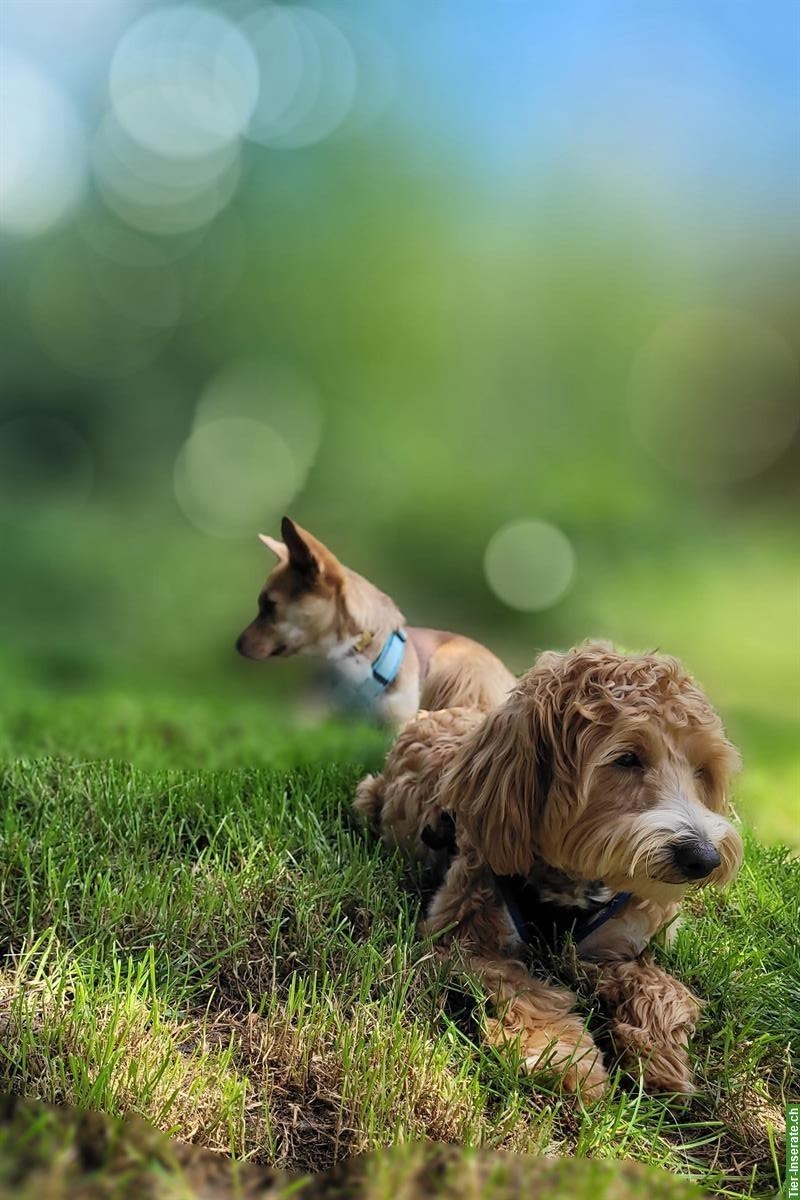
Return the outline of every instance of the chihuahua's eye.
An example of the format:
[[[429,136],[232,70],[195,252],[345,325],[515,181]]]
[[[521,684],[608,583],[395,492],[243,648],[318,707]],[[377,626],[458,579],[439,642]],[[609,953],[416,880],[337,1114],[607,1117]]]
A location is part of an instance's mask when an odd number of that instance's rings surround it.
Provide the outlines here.
[[[627,752],[617,757],[614,761],[614,765],[624,769],[634,769],[642,767],[642,763],[638,755],[633,752]]]
[[[258,604],[260,617],[270,617],[274,615],[276,606],[274,601],[268,597],[260,595]]]

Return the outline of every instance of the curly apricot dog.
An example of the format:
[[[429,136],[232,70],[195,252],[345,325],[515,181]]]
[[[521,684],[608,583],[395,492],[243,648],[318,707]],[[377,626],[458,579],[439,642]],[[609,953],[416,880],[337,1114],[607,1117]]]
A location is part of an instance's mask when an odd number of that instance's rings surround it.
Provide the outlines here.
[[[734,878],[742,859],[742,840],[726,818],[728,781],[739,760],[707,698],[675,659],[654,655],[624,655],[599,642],[561,654],[545,652],[503,704],[487,715],[460,707],[421,714],[401,731],[389,752],[381,775],[366,777],[358,787],[356,807],[373,821],[387,842],[404,846],[439,869],[441,881],[427,915],[427,931],[439,932],[481,980],[497,1013],[487,1032],[491,1042],[517,1041],[525,1068],[555,1070],[566,1088],[591,1099],[606,1091],[607,1074],[602,1055],[575,1009],[573,992],[536,979],[519,960],[526,948],[526,906],[535,913],[534,924],[572,930],[578,956],[610,1018],[610,1035],[621,1061],[638,1060],[650,1091],[692,1092],[687,1044],[700,1008],[696,997],[643,954],[652,936],[675,918],[684,894],[692,884],[722,884]]]

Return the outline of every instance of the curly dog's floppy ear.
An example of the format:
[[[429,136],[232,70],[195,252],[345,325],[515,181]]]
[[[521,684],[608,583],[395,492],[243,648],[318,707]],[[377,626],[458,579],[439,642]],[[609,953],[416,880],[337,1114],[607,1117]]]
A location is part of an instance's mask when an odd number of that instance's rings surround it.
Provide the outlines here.
[[[532,680],[532,671],[511,694],[504,704],[492,712],[473,734],[467,737],[442,779],[439,794],[440,804],[454,813],[458,834],[464,833],[494,872],[500,875],[528,874],[534,864],[534,824],[542,809],[549,786],[553,722],[548,710],[550,702],[546,691],[539,692]]]

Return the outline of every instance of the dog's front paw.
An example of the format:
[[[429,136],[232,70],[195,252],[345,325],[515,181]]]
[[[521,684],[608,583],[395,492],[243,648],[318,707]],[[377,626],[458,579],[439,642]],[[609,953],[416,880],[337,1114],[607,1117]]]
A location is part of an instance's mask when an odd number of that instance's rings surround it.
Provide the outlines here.
[[[353,806],[356,811],[366,818],[370,825],[376,828],[379,824],[383,800],[382,794],[383,776],[368,774],[360,782],[357,787]]]
[[[624,1049],[621,1057],[623,1066],[635,1077],[641,1071],[642,1081],[649,1094],[664,1093],[692,1096],[696,1090],[687,1049],[688,1031],[680,1031],[671,1043],[653,1044],[652,1031],[633,1027],[627,1023],[613,1022],[610,1030],[613,1042]]]
[[[690,1095],[695,1091],[687,1046],[700,1012],[700,1001],[685,985],[665,972],[645,956],[637,960],[602,966],[599,978],[599,994],[611,1016],[609,1031],[622,1066],[636,1078],[640,1075],[648,1092],[664,1092]]]
[[[578,1093],[585,1103],[592,1103],[602,1098],[608,1091],[608,1076],[600,1052],[590,1036],[583,1034],[575,1041],[563,1037],[548,1042],[546,1030],[540,1038],[531,1039],[524,1047],[524,1067],[528,1072],[547,1071],[557,1078],[565,1090],[571,1093]]]
[[[517,1043],[521,1056],[523,1069],[528,1073],[544,1073],[555,1079],[567,1092],[580,1094],[584,1103],[592,1103],[602,1098],[608,1090],[608,1075],[599,1050],[590,1035],[586,1033],[576,1020],[575,1029],[554,1029],[540,1028],[511,1031],[500,1021],[492,1020],[487,1023],[487,1038],[494,1045]]]

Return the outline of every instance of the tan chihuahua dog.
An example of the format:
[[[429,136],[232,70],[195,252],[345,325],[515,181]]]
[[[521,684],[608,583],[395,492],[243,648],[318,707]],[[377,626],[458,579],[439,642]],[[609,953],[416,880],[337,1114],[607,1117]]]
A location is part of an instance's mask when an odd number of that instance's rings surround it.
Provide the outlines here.
[[[326,546],[285,516],[281,526],[283,541],[261,534],[260,539],[278,559],[258,597],[258,616],[244,629],[235,646],[241,655],[255,660],[299,654],[322,657],[333,667],[356,697],[382,723],[399,728],[422,708],[430,710],[461,706],[488,712],[502,702],[517,681],[500,660],[484,646],[464,636],[431,629],[406,627],[404,617],[392,600],[357,573],[344,566]]]

